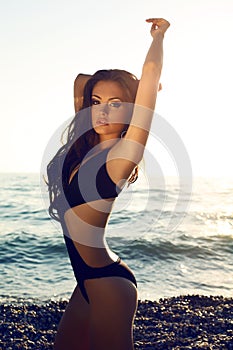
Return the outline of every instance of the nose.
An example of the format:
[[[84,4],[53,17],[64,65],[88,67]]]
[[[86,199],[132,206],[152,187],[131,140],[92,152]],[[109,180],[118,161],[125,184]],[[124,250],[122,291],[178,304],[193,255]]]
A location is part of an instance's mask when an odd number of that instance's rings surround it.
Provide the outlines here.
[[[109,107],[107,103],[102,103],[98,106],[100,106],[100,113],[103,114],[108,114],[109,110]]]

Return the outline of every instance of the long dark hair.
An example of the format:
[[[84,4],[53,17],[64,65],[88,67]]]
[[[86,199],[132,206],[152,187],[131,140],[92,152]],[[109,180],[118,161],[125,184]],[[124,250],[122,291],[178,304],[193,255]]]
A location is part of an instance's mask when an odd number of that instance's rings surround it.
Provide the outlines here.
[[[134,103],[136,96],[139,81],[137,79],[134,75],[124,70],[113,69],[111,70],[98,70],[87,82],[84,89],[82,106],[69,125],[63,134],[66,138],[65,142],[47,166],[47,182],[50,202],[49,209],[49,213],[52,218],[60,222],[60,214],[62,205],[64,188],[68,185],[72,171],[79,165],[85,156],[93,147],[99,143],[99,136],[92,127],[91,114],[90,108],[92,99],[92,92],[95,85],[100,81],[112,81],[116,82],[124,89],[125,95],[125,102]]]

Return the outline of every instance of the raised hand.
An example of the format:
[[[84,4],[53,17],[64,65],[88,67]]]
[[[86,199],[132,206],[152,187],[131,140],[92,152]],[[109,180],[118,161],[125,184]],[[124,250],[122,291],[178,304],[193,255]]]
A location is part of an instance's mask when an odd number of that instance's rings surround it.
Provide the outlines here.
[[[152,23],[151,29],[150,33],[151,32],[152,37],[154,37],[158,31],[164,34],[168,28],[169,28],[170,24],[167,20],[160,18],[151,18],[146,20],[147,23]]]

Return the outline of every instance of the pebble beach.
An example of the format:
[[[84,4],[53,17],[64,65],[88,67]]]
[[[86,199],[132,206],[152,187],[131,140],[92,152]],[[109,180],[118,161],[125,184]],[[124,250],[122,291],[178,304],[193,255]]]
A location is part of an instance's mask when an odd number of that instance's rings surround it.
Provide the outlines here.
[[[211,350],[220,349],[233,349],[233,298],[227,298],[220,296],[210,296],[188,295],[186,296],[174,297],[157,301],[139,301],[138,308],[134,324],[134,336],[135,350],[148,349],[180,350],[191,349],[207,349]],[[18,303],[0,303],[0,339],[1,337],[0,350],[30,349],[41,350],[53,349],[53,344],[57,326],[67,304],[67,300],[53,301],[49,301],[39,304],[20,299]]]

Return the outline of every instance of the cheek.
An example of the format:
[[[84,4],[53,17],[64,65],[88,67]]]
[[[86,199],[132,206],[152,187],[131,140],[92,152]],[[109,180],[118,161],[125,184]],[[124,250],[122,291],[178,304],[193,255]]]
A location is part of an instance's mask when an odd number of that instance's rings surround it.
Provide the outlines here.
[[[112,115],[112,121],[116,122],[114,123],[123,124],[129,124],[130,122],[131,117],[129,113],[127,111],[123,110],[124,111],[120,111],[114,115]]]
[[[96,117],[96,112],[92,107],[91,112],[91,118],[92,126],[94,122]]]
[[[131,116],[132,118],[131,114],[130,114],[126,112],[122,114],[120,119],[120,123],[122,124],[129,125],[131,120]]]

